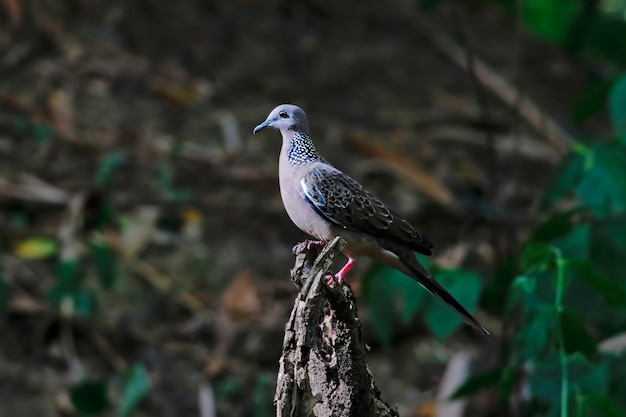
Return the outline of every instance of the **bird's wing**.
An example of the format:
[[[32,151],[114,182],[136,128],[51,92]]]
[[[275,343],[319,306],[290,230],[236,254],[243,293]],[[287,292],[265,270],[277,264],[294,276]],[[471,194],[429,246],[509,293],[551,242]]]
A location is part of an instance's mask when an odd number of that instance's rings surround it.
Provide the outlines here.
[[[364,189],[360,183],[335,168],[325,165],[317,165],[301,179],[301,195],[310,206],[321,216],[333,223],[346,229],[394,239],[409,246],[413,250],[431,256],[433,245],[418,232],[414,229],[412,225],[401,216],[392,210],[376,197]]]

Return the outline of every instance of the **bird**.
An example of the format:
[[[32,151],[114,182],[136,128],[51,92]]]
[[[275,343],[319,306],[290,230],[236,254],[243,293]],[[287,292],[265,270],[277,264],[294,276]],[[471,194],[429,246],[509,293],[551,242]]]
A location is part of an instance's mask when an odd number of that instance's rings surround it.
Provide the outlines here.
[[[348,259],[347,263],[333,277],[341,284],[358,259],[363,256],[396,269],[416,281],[429,292],[455,311],[462,320],[482,334],[490,334],[447,290],[432,277],[415,256],[414,251],[428,256],[432,255],[433,244],[414,228],[408,221],[366,189],[357,181],[332,165],[318,152],[310,135],[307,116],[300,107],[290,104],[281,104],[273,109],[264,121],[254,128],[253,135],[266,128],[279,130],[282,137],[282,145],[279,158],[279,184],[282,201],[288,216],[299,229],[316,239],[312,244],[323,245],[339,235],[346,243],[343,253]]]

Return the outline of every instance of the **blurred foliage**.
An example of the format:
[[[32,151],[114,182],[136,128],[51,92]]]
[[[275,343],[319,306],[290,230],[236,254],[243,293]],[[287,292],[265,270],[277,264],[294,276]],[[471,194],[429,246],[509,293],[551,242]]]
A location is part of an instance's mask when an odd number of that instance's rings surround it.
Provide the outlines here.
[[[274,390],[274,382],[267,376],[262,375],[257,378],[255,386],[252,393],[252,417],[271,417],[275,415],[273,405],[271,399],[273,398]]]
[[[626,367],[623,354],[601,349],[600,342],[626,330],[626,140],[626,1],[582,2],[570,0],[528,0],[521,2],[498,0],[503,9],[520,20],[525,28],[545,41],[556,45],[591,67],[589,87],[582,91],[572,110],[573,122],[578,124],[606,109],[613,128],[612,138],[585,138],[573,144],[545,192],[540,208],[545,218],[519,254],[517,268],[503,267],[511,275],[509,288],[505,295],[486,290],[490,297],[499,296],[507,300],[500,310],[504,317],[506,345],[502,366],[471,377],[455,392],[454,397],[468,395],[487,387],[497,388],[504,408],[516,402],[522,407],[515,413],[528,416],[626,416],[626,397],[618,381],[623,377]],[[409,316],[422,309],[429,328],[438,337],[446,337],[458,326],[452,314],[429,311],[423,295],[401,280],[397,273],[376,267],[365,277],[364,288],[378,335],[384,345],[389,345],[397,323],[406,323]],[[468,297],[460,301],[472,310],[481,291],[481,281],[472,273],[461,270],[435,270],[434,274],[454,296]],[[425,8],[433,7],[432,2],[423,2]],[[394,305],[393,309],[384,310],[384,305]]]
[[[121,396],[117,408],[117,417],[125,417],[129,416],[141,400],[148,394],[151,389],[152,384],[147,369],[142,365],[138,364],[133,366],[121,375]]]
[[[520,20],[523,27],[538,37],[561,48],[589,68],[587,87],[582,90],[572,109],[573,124],[580,124],[605,109],[610,94],[610,112],[617,135],[624,141],[626,113],[626,104],[623,100],[625,96],[622,90],[626,88],[626,81],[621,73],[626,69],[626,3],[622,0],[588,1],[564,0],[492,0],[511,16]]]
[[[109,391],[113,385],[119,385],[119,399],[117,404],[116,415],[119,417],[126,417],[130,416],[137,405],[150,391],[152,384],[145,366],[136,364],[132,366],[119,376],[116,381],[105,381],[88,377],[72,386],[69,393],[72,404],[80,416],[91,416],[100,415],[111,406]]]
[[[520,257],[520,269],[510,289],[505,318],[505,329],[514,324],[517,328],[510,336],[504,367],[472,377],[458,389],[456,396],[465,395],[486,387],[499,387],[503,404],[513,397],[529,396],[523,403],[523,416],[557,416],[583,415],[626,416],[626,396],[615,388],[615,382],[623,376],[626,366],[621,354],[600,349],[600,342],[626,329],[626,262],[626,145],[622,137],[626,97],[625,74],[611,87],[606,102],[611,113],[615,136],[599,142],[574,144],[569,155],[565,157],[551,184],[547,189],[541,207],[548,216],[527,243]],[[510,384],[511,370],[516,375],[514,384]]]
[[[49,257],[56,253],[58,249],[57,244],[54,240],[43,237],[32,237],[19,242],[15,249],[15,254],[25,259],[41,259]]]
[[[70,390],[70,400],[80,416],[94,416],[99,415],[109,406],[108,389],[108,385],[106,382],[87,378],[82,381],[74,385]]]
[[[585,1],[565,0],[491,0],[532,34],[573,57],[587,69],[588,81],[571,109],[573,125],[581,125],[597,114],[606,112],[612,125],[610,138],[582,137],[572,145],[547,188],[539,207],[543,220],[518,254],[510,255],[487,286],[474,271],[431,267],[432,273],[470,312],[477,308],[482,293],[489,311],[504,317],[503,361],[495,368],[472,377],[456,390],[455,396],[469,395],[490,386],[498,392],[504,407],[521,404],[515,415],[536,416],[626,416],[626,360],[623,353],[614,353],[602,348],[601,342],[626,329],[626,111],[626,0]],[[21,240],[13,250],[18,257],[56,263],[55,284],[48,290],[47,299],[67,316],[90,319],[98,314],[97,290],[112,290],[124,267],[117,252],[104,237],[108,229],[124,229],[113,205],[94,196],[86,205],[93,204],[93,210],[85,210],[84,228],[87,236],[84,250],[72,257],[65,256],[62,242],[48,236],[33,236]],[[364,277],[363,292],[377,337],[383,346],[391,346],[399,326],[406,325],[418,314],[435,337],[446,339],[463,325],[454,313],[396,270],[376,265]],[[146,366],[136,363],[109,380],[85,377],[70,388],[69,397],[78,415],[99,415],[113,406],[118,416],[128,417],[153,387]],[[188,202],[192,193],[177,183],[175,170],[164,160],[154,165],[151,186],[168,202]],[[125,154],[113,151],[103,153],[92,179],[95,190],[108,190],[124,179],[121,172],[129,162]],[[29,141],[46,148],[55,134],[49,125],[20,116],[12,119],[11,128]],[[260,376],[252,390],[253,417],[272,416],[271,403],[272,381]],[[237,379],[226,377],[215,386],[215,398],[237,401],[244,388]],[[10,288],[0,267],[0,315],[6,312],[10,302]],[[17,228],[25,226],[27,214],[16,213],[10,222]],[[420,0],[425,10],[436,8],[438,0]],[[176,152],[183,142],[174,141]]]
[[[427,296],[423,288],[400,272],[392,268],[382,265],[375,265],[366,274],[363,279],[363,293],[369,309],[373,326],[382,345],[386,347],[391,347],[398,325],[408,325],[416,312],[420,311],[429,330],[439,339],[445,339],[464,324],[461,320],[448,306],[431,296]],[[439,282],[464,306],[470,311],[474,310],[478,302],[482,287],[482,282],[479,276],[473,272],[467,270],[457,269],[433,268],[432,275]],[[422,257],[421,262],[426,264],[428,260]]]

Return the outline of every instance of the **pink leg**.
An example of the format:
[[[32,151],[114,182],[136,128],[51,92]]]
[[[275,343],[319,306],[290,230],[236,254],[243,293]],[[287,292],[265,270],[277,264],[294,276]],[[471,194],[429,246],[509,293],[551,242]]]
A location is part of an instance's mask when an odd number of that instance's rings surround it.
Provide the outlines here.
[[[342,283],[344,280],[344,276],[352,269],[356,262],[352,259],[350,257],[347,263],[346,263],[336,275],[336,278],[339,283]]]
[[[352,269],[356,262],[353,259],[349,258],[348,262],[345,264],[335,276],[334,278],[336,279],[339,284],[343,283],[345,275]],[[327,284],[330,285],[333,283],[333,278],[330,274],[326,277],[327,279]]]

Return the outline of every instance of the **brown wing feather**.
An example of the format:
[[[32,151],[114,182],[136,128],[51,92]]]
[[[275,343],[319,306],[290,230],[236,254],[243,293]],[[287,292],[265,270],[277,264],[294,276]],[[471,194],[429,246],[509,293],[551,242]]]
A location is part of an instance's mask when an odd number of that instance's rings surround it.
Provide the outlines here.
[[[414,228],[411,224],[372,194],[363,188],[361,184],[337,169],[326,166],[318,166],[310,171],[302,180],[302,195],[310,206],[318,213],[333,223],[350,230],[368,233],[377,236],[383,236],[394,239],[407,245],[416,251],[431,256],[433,245],[418,232]]]

